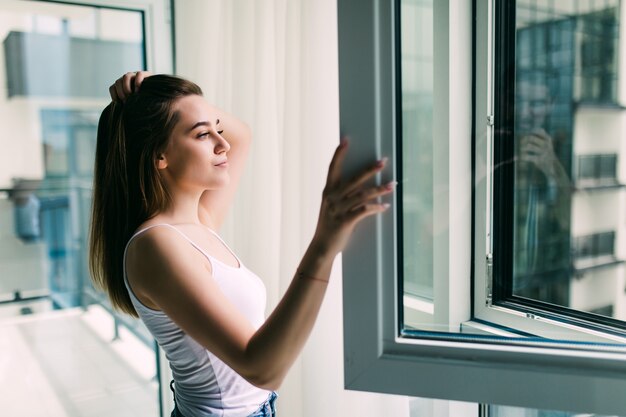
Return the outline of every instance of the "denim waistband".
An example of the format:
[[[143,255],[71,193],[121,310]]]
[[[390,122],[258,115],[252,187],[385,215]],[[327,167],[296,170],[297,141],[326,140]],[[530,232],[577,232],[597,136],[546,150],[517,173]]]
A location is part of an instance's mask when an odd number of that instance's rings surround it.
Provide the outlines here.
[[[267,400],[260,406],[258,410],[251,414],[249,417],[277,417],[275,403],[278,396],[276,392],[271,392]]]

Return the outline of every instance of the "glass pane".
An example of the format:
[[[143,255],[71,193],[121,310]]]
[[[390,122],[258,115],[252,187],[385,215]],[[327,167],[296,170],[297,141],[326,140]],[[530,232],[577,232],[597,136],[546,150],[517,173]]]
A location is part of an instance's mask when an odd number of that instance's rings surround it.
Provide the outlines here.
[[[622,121],[626,114],[619,106],[618,75],[620,10],[619,1],[576,2],[561,0],[546,2],[541,8],[535,1],[519,0],[517,4],[515,91],[514,265],[512,291],[515,296],[597,314],[610,314],[613,318],[626,319],[624,288],[626,270],[623,263],[626,232],[621,214],[624,210],[624,179],[619,167],[624,155]]]
[[[608,416],[603,416],[598,414],[574,413],[564,411],[544,410],[532,409],[513,407],[493,405],[489,405],[488,410],[487,417],[610,417]],[[618,416],[609,416],[612,417],[620,417]]]
[[[87,265],[87,248],[96,129],[100,112],[109,102],[108,87],[121,73],[144,68],[143,12],[35,1],[3,0],[0,6],[0,37],[2,44],[0,75],[4,87],[0,96],[0,205],[0,357],[7,358],[0,373],[3,414],[20,416],[159,415],[157,372],[154,341],[141,323],[114,313],[106,299],[92,288]]]
[[[402,119],[402,203],[404,279],[405,304],[409,306],[404,313],[407,318],[413,316],[416,310],[421,309],[432,313],[433,287],[433,97],[433,5],[432,0],[402,0],[400,4],[401,8],[401,23]]]

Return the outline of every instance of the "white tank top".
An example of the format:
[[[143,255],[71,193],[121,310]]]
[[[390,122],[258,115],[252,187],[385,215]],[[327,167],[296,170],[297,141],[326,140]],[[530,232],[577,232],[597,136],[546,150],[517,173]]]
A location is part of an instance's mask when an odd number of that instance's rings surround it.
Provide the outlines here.
[[[257,410],[268,398],[271,392],[254,386],[248,382],[227,365],[185,333],[163,312],[146,307],[134,294],[128,283],[125,267],[126,252],[131,241],[140,234],[153,227],[162,226],[169,227],[175,230],[211,262],[213,277],[225,295],[243,314],[257,330],[265,320],[266,289],[261,279],[244,266],[237,256],[233,253],[239,264],[239,268],[230,266],[209,255],[199,247],[177,228],[168,224],[157,224],[138,231],[129,239],[124,254],[124,280],[132,302],[139,316],[165,353],[171,368],[175,384],[177,406],[182,414],[187,417],[245,417]],[[231,251],[224,241],[212,230],[208,229]]]

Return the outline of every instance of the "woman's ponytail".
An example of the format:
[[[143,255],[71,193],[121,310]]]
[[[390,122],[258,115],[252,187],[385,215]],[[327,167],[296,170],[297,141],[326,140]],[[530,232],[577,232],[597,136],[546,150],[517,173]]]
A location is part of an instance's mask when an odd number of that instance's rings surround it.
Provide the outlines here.
[[[93,281],[98,288],[107,292],[113,306],[133,316],[138,317],[124,284],[123,259],[125,244],[132,233],[129,216],[129,203],[126,140],[123,119],[123,103],[113,102],[102,111],[98,126],[94,172],[93,195],[89,251],[90,255],[89,267]]]

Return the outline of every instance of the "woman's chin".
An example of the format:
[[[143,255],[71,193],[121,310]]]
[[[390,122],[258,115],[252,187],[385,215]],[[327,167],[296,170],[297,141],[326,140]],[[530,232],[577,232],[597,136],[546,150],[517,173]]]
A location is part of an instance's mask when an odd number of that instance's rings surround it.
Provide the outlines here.
[[[207,188],[207,190],[219,190],[227,187],[230,182],[230,176],[226,175],[219,179],[220,180],[212,181],[211,183]]]

